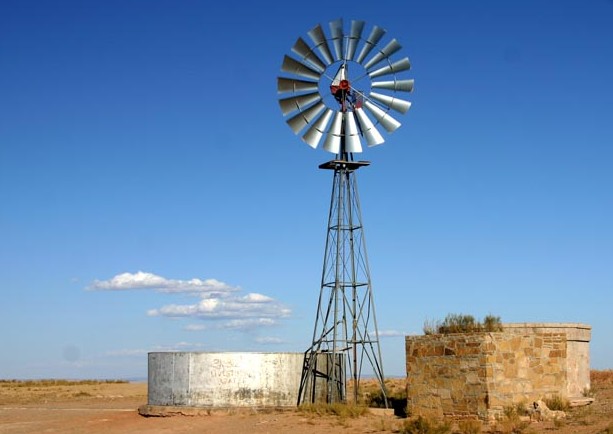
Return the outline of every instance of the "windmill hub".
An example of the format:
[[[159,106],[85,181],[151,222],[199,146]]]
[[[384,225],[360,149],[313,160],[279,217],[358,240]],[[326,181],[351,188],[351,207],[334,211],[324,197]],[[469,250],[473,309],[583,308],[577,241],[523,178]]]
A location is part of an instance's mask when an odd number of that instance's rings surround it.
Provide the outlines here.
[[[342,112],[351,112],[362,107],[364,97],[369,94],[371,85],[365,70],[362,66],[354,62],[343,61],[338,67],[338,61],[331,65],[322,75],[319,81],[319,90],[323,97],[323,101],[326,106],[333,110],[340,110]],[[334,67],[338,69],[331,80],[329,72],[334,71]],[[353,78],[360,76],[362,77],[354,83],[350,76]],[[352,75],[350,74],[350,63]],[[326,90],[329,89],[329,94]]]

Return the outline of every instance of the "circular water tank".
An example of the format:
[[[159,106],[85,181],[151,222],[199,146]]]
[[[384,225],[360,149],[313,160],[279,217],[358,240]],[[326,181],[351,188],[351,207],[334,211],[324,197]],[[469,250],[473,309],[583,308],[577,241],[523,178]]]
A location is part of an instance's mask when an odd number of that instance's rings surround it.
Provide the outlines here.
[[[176,406],[221,408],[234,407],[275,407],[296,406],[304,359],[304,353],[265,353],[243,352],[153,352],[148,355],[148,405],[153,406]]]

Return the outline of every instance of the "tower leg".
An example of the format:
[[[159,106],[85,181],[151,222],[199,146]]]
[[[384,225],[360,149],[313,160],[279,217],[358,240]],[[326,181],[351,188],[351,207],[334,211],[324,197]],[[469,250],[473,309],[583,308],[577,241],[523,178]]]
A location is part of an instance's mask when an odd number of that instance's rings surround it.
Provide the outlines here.
[[[333,182],[320,291],[311,346],[306,350],[299,392],[298,404],[318,402],[358,402],[361,376],[365,367],[371,368],[370,373],[379,383],[386,405],[387,401],[375,309],[358,193],[356,171],[362,164],[352,161],[334,160],[319,167],[334,170]],[[347,380],[350,380],[350,396],[347,396]]]

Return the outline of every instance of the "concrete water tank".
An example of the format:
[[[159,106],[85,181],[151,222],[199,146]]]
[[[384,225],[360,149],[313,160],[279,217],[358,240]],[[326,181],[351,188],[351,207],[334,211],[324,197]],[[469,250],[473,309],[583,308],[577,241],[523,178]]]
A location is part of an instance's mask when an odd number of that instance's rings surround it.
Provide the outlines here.
[[[240,407],[283,407],[296,406],[305,353],[210,352],[152,352],[148,358],[148,405],[153,406],[176,406],[217,408]]]

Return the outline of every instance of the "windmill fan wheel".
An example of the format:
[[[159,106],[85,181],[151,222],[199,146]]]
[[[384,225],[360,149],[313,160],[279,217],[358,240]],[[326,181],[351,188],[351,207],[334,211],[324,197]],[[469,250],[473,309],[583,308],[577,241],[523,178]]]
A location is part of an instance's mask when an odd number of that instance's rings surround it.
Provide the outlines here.
[[[402,73],[409,70],[411,66],[408,57],[393,58],[403,48],[395,38],[383,43],[386,30],[374,25],[364,38],[365,22],[352,20],[348,34],[344,31],[342,19],[329,22],[329,31],[327,35],[319,24],[307,32],[308,41],[299,36],[291,50],[291,55],[285,55],[281,68],[283,76],[278,77],[277,90],[281,96],[279,102],[283,115],[287,117],[286,121],[295,134],[302,134],[302,140],[315,149],[323,141],[323,149],[334,154],[362,152],[362,140],[370,147],[384,143],[380,128],[392,134],[401,124],[395,117],[396,113],[405,114],[412,104],[402,95],[413,91],[414,80],[402,77]]]

